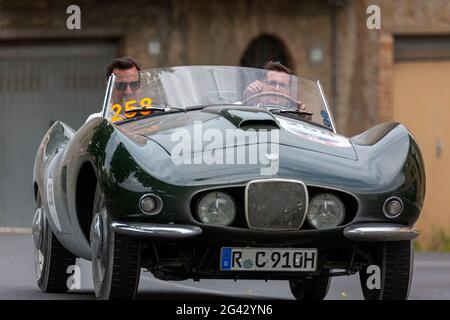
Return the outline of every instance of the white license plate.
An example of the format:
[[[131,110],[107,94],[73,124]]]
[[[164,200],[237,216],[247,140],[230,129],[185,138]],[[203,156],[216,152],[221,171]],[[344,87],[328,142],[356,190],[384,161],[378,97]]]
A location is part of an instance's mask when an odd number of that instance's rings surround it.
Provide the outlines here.
[[[317,262],[317,249],[308,249],[286,248],[281,249],[273,248],[239,248],[223,247],[221,250],[220,269],[226,271],[315,271]]]

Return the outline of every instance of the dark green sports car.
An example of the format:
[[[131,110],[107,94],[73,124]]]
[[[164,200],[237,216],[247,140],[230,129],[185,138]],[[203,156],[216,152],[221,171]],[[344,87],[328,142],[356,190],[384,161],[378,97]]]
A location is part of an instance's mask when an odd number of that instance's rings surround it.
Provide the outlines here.
[[[67,268],[74,264],[77,257],[92,260],[95,295],[100,299],[135,298],[142,267],[163,280],[207,279],[249,279],[286,280],[296,299],[323,299],[327,293],[331,277],[359,273],[365,299],[407,299],[409,290],[413,264],[412,242],[419,234],[413,227],[420,214],[425,194],[425,172],[419,148],[410,132],[400,123],[382,123],[350,139],[338,134],[320,84],[281,72],[248,68],[212,66],[192,66],[148,70],[109,78],[102,113],[91,116],[77,132],[61,122],[56,122],[45,135],[36,156],[33,180],[37,207],[33,223],[37,283],[44,292],[67,292]]]

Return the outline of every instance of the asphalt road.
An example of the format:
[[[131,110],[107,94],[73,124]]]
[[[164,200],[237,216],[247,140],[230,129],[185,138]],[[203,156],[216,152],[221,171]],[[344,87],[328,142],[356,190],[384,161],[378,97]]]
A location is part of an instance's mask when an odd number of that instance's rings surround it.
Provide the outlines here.
[[[91,277],[90,262],[80,259],[76,260],[81,272],[80,290],[73,290],[67,294],[48,294],[40,292],[36,284],[34,275],[32,241],[31,235],[0,234],[0,299],[95,299]],[[256,281],[244,280],[235,282],[231,280],[211,280],[172,282],[161,281],[154,278],[147,272],[142,272],[138,295],[138,299],[227,299],[232,298],[267,299],[293,299],[286,281]],[[425,299],[450,300],[450,254],[428,253],[416,253],[415,262],[410,299]],[[327,299],[363,299],[357,275],[333,278]]]

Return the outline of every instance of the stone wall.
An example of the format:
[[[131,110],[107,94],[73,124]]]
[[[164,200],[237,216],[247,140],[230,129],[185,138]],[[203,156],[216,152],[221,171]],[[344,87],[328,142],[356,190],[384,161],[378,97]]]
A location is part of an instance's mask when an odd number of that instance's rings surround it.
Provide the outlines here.
[[[338,128],[345,134],[352,135],[362,131],[379,122],[390,120],[392,116],[391,112],[392,76],[394,42],[395,36],[410,35],[450,35],[450,0],[400,0],[396,1],[388,0],[352,0],[339,10],[338,39],[338,99],[336,107],[338,115]],[[381,9],[381,30],[369,30],[366,26],[367,15],[366,10],[370,4],[378,4]]]
[[[66,9],[73,1],[38,0],[34,1],[15,0],[14,2],[0,0],[0,40],[30,40],[63,39],[68,40],[109,38],[119,42],[120,55],[129,55],[138,59],[145,68],[166,66],[196,64],[239,65],[242,56],[250,42],[257,37],[264,34],[274,36],[283,42],[295,72],[306,77],[320,80],[327,91],[331,87],[330,64],[330,37],[329,8],[327,0],[316,1],[312,0],[295,1],[281,0],[274,1],[256,0],[229,1],[221,0],[199,1],[158,0],[148,1],[77,1],[82,13],[82,30],[68,31],[65,26]],[[311,48],[319,48],[323,50],[323,61],[319,63],[309,63],[309,53]],[[161,51],[158,55],[149,55],[148,46],[151,41],[159,42]]]
[[[82,9],[82,30],[70,31],[65,28],[66,9],[73,1],[40,0],[30,1],[20,0],[10,1],[0,0],[0,44],[6,41],[33,40],[38,41],[58,39],[73,41],[77,39],[111,39],[119,43],[119,54],[134,56],[145,68],[177,65],[202,64],[238,65],[250,41],[263,34],[273,35],[284,43],[296,74],[321,81],[330,102],[334,102],[333,108],[336,116],[338,131],[350,135],[363,131],[377,122],[390,120],[390,99],[393,40],[394,35],[409,34],[450,34],[450,0],[340,0],[297,0],[293,1],[237,0],[232,1],[220,0],[158,0],[102,1],[84,0],[76,2]],[[333,5],[337,5],[337,22],[336,101],[333,101],[332,88],[333,77],[331,12]],[[367,8],[371,3],[381,6],[382,20],[382,30],[370,30],[366,28]],[[310,51],[313,47],[323,50],[323,62],[317,63],[310,62]],[[160,43],[160,54],[150,55],[148,51],[149,41]]]

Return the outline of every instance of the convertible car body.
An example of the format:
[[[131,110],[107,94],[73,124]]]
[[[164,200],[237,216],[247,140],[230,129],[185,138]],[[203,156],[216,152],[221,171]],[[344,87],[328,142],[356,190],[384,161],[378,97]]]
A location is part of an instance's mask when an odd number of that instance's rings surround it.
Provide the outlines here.
[[[419,234],[413,227],[420,214],[425,194],[425,173],[419,147],[406,127],[398,123],[382,123],[350,139],[337,133],[320,84],[297,77],[265,70],[233,67],[196,66],[146,70],[137,73],[134,80],[110,77],[101,116],[90,118],[77,132],[61,122],[54,123],[43,139],[36,156],[33,180],[37,208],[33,223],[37,283],[44,292],[67,292],[67,269],[79,257],[92,261],[95,292],[98,298],[134,298],[142,267],[163,280],[201,279],[205,278],[287,280],[296,299],[321,299],[326,296],[331,276],[359,273],[365,299],[407,299],[413,264],[412,242]],[[256,83],[261,85],[256,92],[249,89]],[[381,278],[371,283],[374,275]]]

